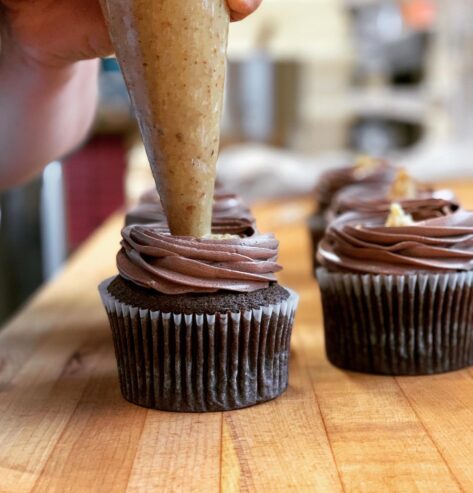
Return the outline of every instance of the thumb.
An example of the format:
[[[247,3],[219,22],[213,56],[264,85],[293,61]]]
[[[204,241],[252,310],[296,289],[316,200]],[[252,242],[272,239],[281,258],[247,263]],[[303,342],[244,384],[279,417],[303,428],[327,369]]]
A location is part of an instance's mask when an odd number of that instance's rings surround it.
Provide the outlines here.
[[[231,14],[231,21],[238,21],[246,17],[252,13],[258,8],[262,1],[263,0],[228,0],[228,2]]]

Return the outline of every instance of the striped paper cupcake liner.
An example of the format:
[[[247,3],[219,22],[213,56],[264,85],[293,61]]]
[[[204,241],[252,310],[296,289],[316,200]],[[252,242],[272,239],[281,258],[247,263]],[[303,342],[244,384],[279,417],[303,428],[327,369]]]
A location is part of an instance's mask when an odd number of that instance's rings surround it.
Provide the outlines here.
[[[433,374],[451,371],[473,365],[473,273],[418,274],[398,275],[368,275],[332,273],[321,267],[317,272],[322,298],[327,356],[334,365],[345,369],[376,374],[405,375]]]
[[[246,407],[274,399],[287,389],[291,333],[298,300],[297,294],[291,291],[289,298],[278,304],[235,313],[193,314],[163,313],[159,311],[142,310],[120,302],[109,293],[107,288],[112,279],[108,279],[98,287],[110,321],[116,354],[121,391],[125,399],[137,405],[160,410],[182,412],[199,412],[232,410]]]

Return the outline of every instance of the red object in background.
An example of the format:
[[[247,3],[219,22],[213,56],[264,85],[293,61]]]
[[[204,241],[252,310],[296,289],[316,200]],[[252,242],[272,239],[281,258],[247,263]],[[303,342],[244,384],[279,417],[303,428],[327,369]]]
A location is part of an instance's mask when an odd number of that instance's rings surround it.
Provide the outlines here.
[[[64,161],[64,168],[68,230],[68,243],[71,250],[76,248],[111,214],[124,204],[124,185],[126,164],[124,140],[122,136],[101,136],[94,138],[85,146],[76,152]]]
[[[401,5],[404,21],[411,29],[420,30],[425,30],[429,28],[434,24],[436,16],[436,6],[433,0],[403,0]]]

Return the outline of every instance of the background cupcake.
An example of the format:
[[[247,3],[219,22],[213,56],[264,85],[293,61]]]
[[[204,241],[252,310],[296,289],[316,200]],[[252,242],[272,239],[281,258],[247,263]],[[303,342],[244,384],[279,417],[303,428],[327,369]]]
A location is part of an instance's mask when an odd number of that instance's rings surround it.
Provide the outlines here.
[[[226,239],[178,237],[153,227],[135,225],[124,228],[122,248],[117,257],[119,276],[105,281],[99,289],[109,317],[114,340],[122,393],[127,400],[146,407],[164,410],[197,412],[230,410],[249,406],[275,398],[286,389],[288,382],[288,366],[291,332],[298,296],[276,283],[278,243],[273,235],[256,235],[246,238],[231,237]]]
[[[314,269],[317,265],[316,254],[318,244],[324,235],[328,222],[326,214],[330,207],[334,198],[339,191],[351,185],[358,184],[362,184],[371,187],[391,183],[396,174],[397,168],[382,159],[366,156],[362,156],[357,159],[354,165],[330,170],[322,174],[319,179],[315,189],[315,197],[316,205],[314,214],[309,219],[309,230],[312,243],[312,256],[314,264]]]
[[[337,193],[327,214],[327,218],[329,222],[343,213],[352,211],[369,213],[374,212],[389,212],[392,201],[400,203],[406,212],[416,214],[416,220],[423,219],[419,215],[429,204],[433,212],[441,208],[441,203],[425,202],[425,199],[436,199],[445,202],[446,206],[456,210],[459,206],[455,195],[451,190],[445,189],[435,190],[432,186],[420,183],[412,178],[405,169],[400,169],[391,183],[382,183],[375,187],[363,184],[349,186]]]
[[[319,248],[318,258],[322,266],[317,272],[322,295],[327,355],[331,362],[345,369],[394,375],[415,375],[436,373],[458,369],[473,364],[473,213],[460,209],[450,214],[440,207],[430,218],[417,222],[395,205],[389,217],[384,213],[348,213],[337,218],[330,226]],[[433,201],[428,200],[418,205],[419,209],[432,210]]]
[[[250,210],[241,197],[235,194],[225,191],[221,186],[215,191],[212,218],[212,232],[215,234],[227,234],[243,236],[250,236],[255,233],[256,229],[255,219]],[[142,197],[139,204],[127,212],[125,219],[125,225],[138,224],[149,224],[156,223],[167,229],[167,221],[162,204],[156,190],[145,193]]]

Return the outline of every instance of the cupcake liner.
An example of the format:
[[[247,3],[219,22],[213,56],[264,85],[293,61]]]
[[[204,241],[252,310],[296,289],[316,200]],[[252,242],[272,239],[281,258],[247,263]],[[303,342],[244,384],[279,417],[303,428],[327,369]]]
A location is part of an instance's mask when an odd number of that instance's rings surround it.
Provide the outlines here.
[[[276,398],[287,388],[291,332],[299,295],[290,290],[290,297],[278,304],[237,313],[193,314],[164,313],[159,311],[142,310],[120,302],[106,290],[112,279],[108,279],[98,287],[110,321],[116,354],[121,391],[125,399],[140,406],[168,411],[189,412],[222,411],[243,408]]]
[[[315,276],[316,270],[320,265],[317,260],[316,253],[317,255],[318,246],[320,242],[324,237],[327,226],[327,221],[325,215],[318,213],[309,218],[308,224],[309,228],[311,243],[312,251],[311,249],[312,259],[313,272]]]
[[[346,369],[376,374],[405,375],[433,374],[451,371],[473,365],[473,273],[418,274],[396,275],[370,275],[331,273],[322,267],[317,272],[322,298],[327,356],[334,365]]]

